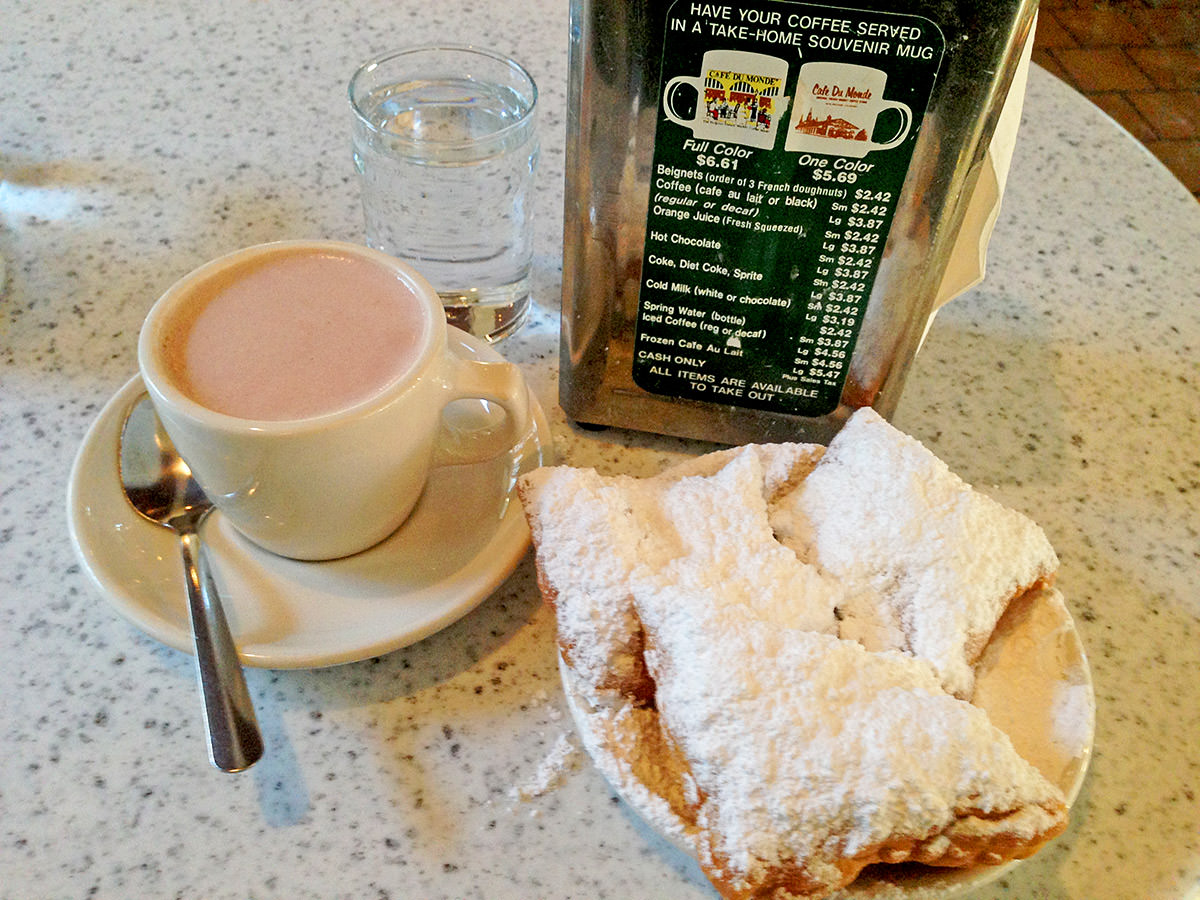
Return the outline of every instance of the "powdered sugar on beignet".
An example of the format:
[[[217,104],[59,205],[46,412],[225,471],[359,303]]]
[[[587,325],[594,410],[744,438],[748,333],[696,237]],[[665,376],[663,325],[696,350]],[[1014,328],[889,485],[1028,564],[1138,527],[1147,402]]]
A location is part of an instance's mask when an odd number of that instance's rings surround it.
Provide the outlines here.
[[[958,868],[1027,857],[1067,825],[1064,795],[1019,755],[982,709],[969,704],[974,662],[1009,600],[1053,576],[1057,561],[1040,529],[1026,518],[976,493],[921,447],[869,411],[859,411],[828,450],[809,444],[750,445],[691,460],[652,478],[603,477],[587,469],[545,468],[522,478],[518,487],[533,534],[540,587],[557,612],[559,646],[571,702],[589,752],[609,778],[668,837],[695,854],[718,890],[729,900],[819,898],[851,883],[868,864],[913,862]]]
[[[750,444],[712,452],[676,463],[656,477],[674,481],[684,477],[714,475],[739,456],[750,453],[757,456],[762,468],[762,493],[769,505],[800,483],[820,461],[826,449],[823,445],[804,443],[774,443],[770,444]]]
[[[810,445],[783,444],[723,451],[652,478],[605,477],[590,469],[545,467],[523,477],[518,486],[537,549],[536,559],[542,591],[555,604],[560,644],[569,664],[595,689],[613,690],[647,699],[653,687],[647,682],[641,657],[641,628],[632,609],[629,583],[634,570],[661,571],[675,558],[704,558],[707,583],[728,582],[728,595],[746,597],[763,609],[773,607],[773,620],[822,631],[836,631],[834,609],[841,597],[840,589],[776,540],[767,515],[767,495],[781,492],[808,473],[824,449]]]
[[[847,593],[841,635],[861,641],[869,649],[904,649],[934,664],[946,689],[961,697],[969,697],[973,683],[972,667],[1008,603],[1028,589],[1051,582],[1059,562],[1044,532],[1032,520],[973,489],[916,440],[895,429],[870,408],[853,414],[810,475],[772,507],[772,523],[781,541],[803,558],[841,581]]]
[[[795,553],[777,541],[769,521],[764,485],[764,469],[757,451],[737,455],[712,477],[684,477],[664,488],[660,500],[684,550],[667,561],[646,561],[633,570],[638,577],[657,577],[687,588],[705,592],[714,599],[713,615],[719,615],[721,608],[744,606],[757,618],[787,626],[835,634],[837,627],[835,609],[842,600],[842,589],[836,581],[797,559]]]
[[[913,860],[953,866],[1027,855],[1066,826],[1066,807],[1061,792],[1016,753],[1006,735],[991,725],[984,711],[945,693],[931,665],[902,653],[869,653],[857,643],[759,620],[744,606],[740,617],[719,598],[680,588],[677,582],[646,580],[634,584],[635,606],[646,630],[646,661],[656,684],[656,705],[666,733],[677,744],[704,799],[696,815],[704,845],[700,861],[725,897],[819,897],[852,881],[865,864]]]
[[[652,562],[680,553],[673,530],[658,515],[653,499],[658,490],[655,482],[621,476],[606,478],[592,470],[548,466],[524,476],[518,486],[536,546],[539,584],[545,597],[555,606],[559,642],[568,661],[590,687],[644,697],[653,690],[645,675],[641,643],[642,631],[632,607],[629,590],[630,574],[640,558]]]

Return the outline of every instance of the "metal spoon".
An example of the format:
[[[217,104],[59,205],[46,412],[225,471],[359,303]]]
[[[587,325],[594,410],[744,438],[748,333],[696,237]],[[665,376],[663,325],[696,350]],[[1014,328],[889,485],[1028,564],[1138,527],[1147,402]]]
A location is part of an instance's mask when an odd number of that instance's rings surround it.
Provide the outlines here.
[[[263,754],[263,742],[239,660],[197,530],[213,507],[163,428],[145,392],[131,405],[122,429],[120,445],[120,473],[124,491],[132,507],[146,519],[175,531],[180,537],[186,579],[188,607],[206,723],[210,757],[216,767],[227,772],[239,772],[254,764]]]

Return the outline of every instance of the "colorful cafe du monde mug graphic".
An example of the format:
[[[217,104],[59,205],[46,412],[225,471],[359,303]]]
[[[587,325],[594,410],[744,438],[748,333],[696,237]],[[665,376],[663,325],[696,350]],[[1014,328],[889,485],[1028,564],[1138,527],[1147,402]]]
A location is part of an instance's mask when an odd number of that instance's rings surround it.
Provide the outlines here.
[[[663,91],[663,109],[668,119],[691,130],[694,137],[772,150],[780,122],[788,107],[790,98],[782,96],[788,73],[788,62],[778,57],[738,50],[709,50],[703,55],[701,76],[674,76]],[[784,150],[861,158],[872,151],[889,149],[903,143],[912,125],[912,110],[903,103],[883,99],[888,73],[871,67],[835,62],[810,62],[801,67]],[[692,118],[685,119],[674,109],[680,86],[690,86],[699,96]],[[879,126],[891,136],[875,141],[877,121],[886,110],[896,111]]]
[[[694,137],[766,149],[774,147],[779,120],[788,106],[788,97],[781,97],[788,70],[787,61],[767,55],[735,50],[712,50],[705,52],[702,62],[702,77],[678,76],[668,82],[663,93],[663,109],[669,120],[692,130]],[[699,96],[693,118],[685,120],[673,108],[678,88],[683,85],[691,86]]]

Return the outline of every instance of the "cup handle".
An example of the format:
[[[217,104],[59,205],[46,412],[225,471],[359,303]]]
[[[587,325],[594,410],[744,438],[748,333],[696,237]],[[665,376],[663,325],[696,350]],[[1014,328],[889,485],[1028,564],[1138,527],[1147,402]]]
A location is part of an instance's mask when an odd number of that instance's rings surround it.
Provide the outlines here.
[[[891,139],[882,143],[875,143],[871,144],[871,150],[880,150],[887,149],[897,146],[907,137],[912,123],[912,114],[910,109],[906,104],[896,101],[884,101],[879,105],[876,116],[885,109],[896,109],[900,111],[902,118],[902,124],[896,135]]]
[[[478,427],[478,422],[469,428],[443,427],[434,451],[432,466],[464,465],[478,463],[504,454],[521,441],[529,431],[531,418],[528,388],[518,366],[508,362],[483,360],[463,355],[452,340],[446,356],[448,368],[446,405],[456,400],[480,399],[499,405],[505,412],[504,419],[493,427]]]
[[[704,117],[700,108],[700,99],[702,87],[701,79],[690,76],[676,76],[669,81],[664,89],[663,96],[663,109],[668,119],[677,124],[690,127]],[[675,113],[672,107],[672,102],[676,91],[680,84],[687,84],[697,91],[697,115],[691,120],[684,120]]]

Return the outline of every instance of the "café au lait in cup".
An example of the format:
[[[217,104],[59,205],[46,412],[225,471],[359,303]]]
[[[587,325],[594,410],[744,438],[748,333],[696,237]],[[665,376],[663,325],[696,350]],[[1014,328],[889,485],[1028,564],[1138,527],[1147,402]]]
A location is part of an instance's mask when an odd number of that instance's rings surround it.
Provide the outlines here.
[[[142,327],[138,345],[139,369],[163,424],[206,493],[235,528],[263,548],[288,557],[311,560],[337,558],[369,548],[390,535],[413,510],[433,465],[476,462],[506,451],[528,429],[528,390],[516,366],[465,357],[449,339],[439,296],[423,277],[401,261],[361,245],[327,241],[285,241],[246,248],[208,263],[175,283],[152,307]],[[501,423],[487,433],[459,439],[441,427],[443,409],[454,400],[475,398],[496,404],[506,412]]]

